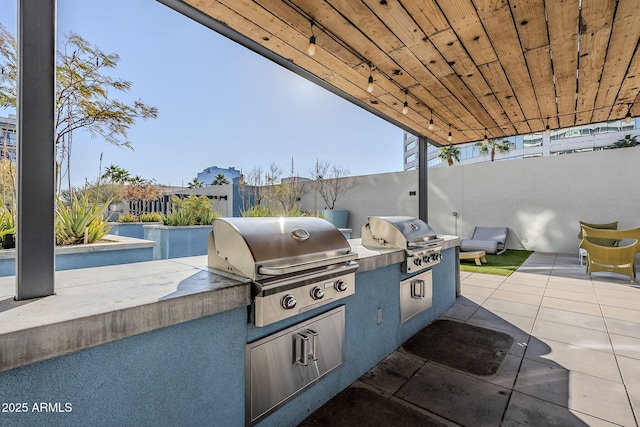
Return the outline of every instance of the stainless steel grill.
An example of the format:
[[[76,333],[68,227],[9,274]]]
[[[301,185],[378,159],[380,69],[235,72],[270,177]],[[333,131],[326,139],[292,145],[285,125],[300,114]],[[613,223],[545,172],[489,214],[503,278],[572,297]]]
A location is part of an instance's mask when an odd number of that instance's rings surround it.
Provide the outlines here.
[[[345,297],[355,292],[355,275],[357,254],[353,253],[348,242],[338,229],[324,219],[309,217],[268,218],[219,218],[214,220],[208,251],[208,266],[220,272],[252,279],[252,298],[251,321],[257,326],[264,326]]]
[[[443,239],[438,237],[435,231],[425,222],[419,219],[407,216],[373,216],[368,218],[368,222],[362,229],[362,246],[373,248],[393,248],[406,250],[406,260],[401,269],[407,273],[413,273],[425,270],[440,262]]]

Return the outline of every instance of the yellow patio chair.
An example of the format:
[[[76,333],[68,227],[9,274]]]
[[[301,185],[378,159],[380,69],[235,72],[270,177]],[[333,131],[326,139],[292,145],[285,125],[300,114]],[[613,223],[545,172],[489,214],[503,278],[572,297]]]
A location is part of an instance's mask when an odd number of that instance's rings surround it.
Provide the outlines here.
[[[583,221],[579,221],[580,226],[585,225],[592,228],[599,229],[604,229],[617,230],[618,225],[618,221],[613,222],[609,223],[588,223]],[[617,246],[617,241],[610,239],[597,239],[593,242],[606,246]],[[579,248],[579,256],[580,262],[582,267],[586,267],[587,253],[585,249]],[[582,240],[582,229],[580,228],[578,239]]]
[[[597,229],[589,227],[585,225],[581,225],[582,240],[579,246],[587,251],[587,273],[590,277],[593,272],[613,272],[623,274],[629,276],[633,282],[636,276],[635,261],[635,256],[640,250],[640,227],[624,230]],[[608,241],[616,241],[618,246],[602,245]],[[626,240],[631,243],[626,244]]]

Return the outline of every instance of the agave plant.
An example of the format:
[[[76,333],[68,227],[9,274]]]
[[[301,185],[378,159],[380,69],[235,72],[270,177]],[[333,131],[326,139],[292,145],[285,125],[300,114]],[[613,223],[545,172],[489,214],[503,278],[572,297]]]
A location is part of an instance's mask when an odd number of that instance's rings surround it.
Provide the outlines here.
[[[170,213],[165,216],[163,220],[164,225],[173,226],[188,226],[195,225],[196,223],[194,216],[192,213],[186,210],[179,210],[175,209]]]
[[[69,206],[65,206],[58,197],[56,217],[56,242],[58,245],[85,244],[94,242],[105,236],[111,228],[108,224],[104,215],[109,203],[101,205],[90,203],[85,196],[80,200],[75,196]]]

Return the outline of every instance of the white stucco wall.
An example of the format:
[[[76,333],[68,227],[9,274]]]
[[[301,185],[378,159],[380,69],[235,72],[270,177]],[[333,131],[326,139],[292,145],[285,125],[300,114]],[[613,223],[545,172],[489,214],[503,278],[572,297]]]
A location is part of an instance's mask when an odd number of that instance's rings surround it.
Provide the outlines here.
[[[429,169],[429,223],[439,234],[455,234],[463,238],[470,237],[475,226],[508,226],[510,231],[507,244],[509,248],[573,254],[578,252],[578,221],[603,222],[619,221],[619,229],[640,226],[640,148],[621,149],[528,159],[437,168]],[[368,215],[418,215],[418,197],[409,195],[410,191],[417,191],[417,171],[361,176],[360,184],[336,204],[336,209],[350,209],[349,225],[353,237],[360,237],[360,228],[366,223]],[[303,201],[303,208],[310,209],[311,193]],[[458,212],[457,220],[452,212]]]

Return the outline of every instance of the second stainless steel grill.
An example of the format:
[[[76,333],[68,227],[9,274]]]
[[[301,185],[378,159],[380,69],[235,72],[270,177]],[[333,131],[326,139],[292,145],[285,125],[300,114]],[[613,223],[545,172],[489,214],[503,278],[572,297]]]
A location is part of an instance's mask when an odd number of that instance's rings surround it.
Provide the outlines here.
[[[253,284],[251,319],[258,326],[264,326],[355,293],[355,271],[359,265],[355,261],[357,256],[341,232],[329,222],[319,218],[307,217],[271,217],[267,218],[219,218],[214,220],[212,233],[209,240],[208,266],[218,271],[251,279]]]
[[[427,269],[440,262],[443,239],[438,237],[435,231],[425,222],[417,218],[406,216],[373,216],[368,218],[369,222],[362,228],[362,243],[364,247],[379,248],[393,248],[406,250],[406,260],[402,268],[405,273],[413,273]]]

